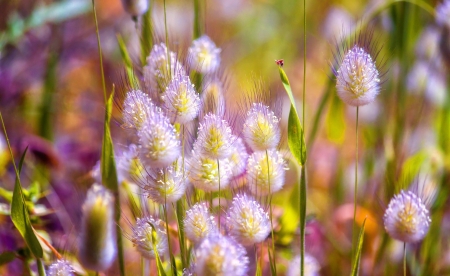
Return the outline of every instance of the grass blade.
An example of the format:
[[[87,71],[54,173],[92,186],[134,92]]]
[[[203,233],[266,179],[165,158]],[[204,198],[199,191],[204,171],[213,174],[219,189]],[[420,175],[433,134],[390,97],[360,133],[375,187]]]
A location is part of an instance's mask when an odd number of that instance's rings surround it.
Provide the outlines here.
[[[151,16],[151,12],[152,10],[151,5],[152,3],[150,1],[148,10],[145,12],[141,19],[142,20],[141,41],[141,64],[145,66],[147,56],[149,55],[152,47],[153,41],[153,34]]]
[[[119,34],[118,33],[117,38],[122,59],[125,65],[126,72],[128,80],[128,82],[131,86],[132,89],[137,89],[138,87],[138,82],[134,74],[133,65],[129,53],[127,49],[124,41],[121,35]]]
[[[291,103],[288,122],[288,144],[291,151],[298,163],[303,166],[306,161],[306,145],[304,137],[304,133],[298,114],[297,110],[295,106],[295,101],[290,85],[289,81],[284,71],[280,65],[279,70],[281,80],[289,98]]]
[[[365,223],[367,218],[365,218],[362,225],[359,236],[358,241],[358,245],[352,270],[351,276],[357,276],[359,273],[360,261],[363,244],[364,235]]]

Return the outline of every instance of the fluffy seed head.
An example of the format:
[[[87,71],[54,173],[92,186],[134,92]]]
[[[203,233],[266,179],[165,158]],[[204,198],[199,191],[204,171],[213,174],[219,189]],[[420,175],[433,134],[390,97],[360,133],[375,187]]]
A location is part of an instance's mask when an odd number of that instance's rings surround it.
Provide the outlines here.
[[[177,169],[172,166],[162,169],[149,169],[145,184],[142,188],[148,196],[150,198],[154,201],[161,204],[176,202],[179,199],[184,195],[186,188],[186,179],[183,175],[182,170],[179,168]]]
[[[132,90],[127,93],[123,105],[123,109],[122,114],[124,122],[122,126],[125,128],[133,128],[139,130],[143,124],[149,116],[156,112],[156,108],[147,94],[139,90]]]
[[[217,191],[219,190],[219,180],[220,182],[220,189],[223,189],[227,187],[230,181],[232,168],[228,159],[213,159],[199,154],[194,151],[193,155],[188,162],[189,166],[189,179],[192,184],[197,188],[208,192]]]
[[[241,138],[237,138],[233,144],[234,148],[233,152],[231,155],[228,159],[230,162],[232,169],[232,177],[236,177],[239,176],[244,173],[247,165],[248,155],[247,150]]]
[[[249,261],[244,248],[233,240],[227,237],[219,235],[213,235],[204,239],[200,245],[195,251],[195,261],[194,268],[196,275],[211,275],[234,276],[246,275],[248,268]]]
[[[140,152],[140,158],[144,165],[153,168],[162,168],[169,165],[177,159],[181,154],[181,143],[174,127],[170,122],[168,118],[161,113],[155,113],[153,117],[147,119],[140,130],[137,132],[141,149]]]
[[[114,210],[114,200],[113,195],[102,186],[95,183],[89,190],[85,201],[82,208],[82,224],[81,233],[79,241],[79,250],[78,255],[80,263],[86,268],[96,271],[103,271],[109,268],[112,264],[115,258],[116,252]]]
[[[207,114],[204,118],[202,122],[199,127],[198,136],[197,140],[194,144],[194,150],[200,154],[208,157],[214,159],[219,159],[228,158],[232,154],[233,148],[233,143],[235,139],[227,122],[223,120],[218,116],[214,114]]]
[[[215,71],[219,67],[220,63],[220,55],[221,49],[216,47],[215,43],[206,35],[204,35],[193,41],[192,46],[188,49],[190,60],[192,60],[194,68],[198,71],[204,74],[211,73]]]
[[[279,191],[284,184],[285,172],[287,168],[286,164],[280,152],[273,149],[272,150],[255,152],[249,157],[247,165],[247,181],[251,192],[256,196],[264,196]]]
[[[261,242],[267,237],[271,229],[269,218],[266,212],[261,208],[260,204],[245,194],[240,195],[238,194],[233,200],[227,216],[227,225],[230,231],[230,235],[234,237],[239,242],[244,245],[250,245]]]
[[[47,271],[47,275],[50,276],[73,276],[75,271],[69,261],[68,261],[64,259],[60,259],[50,265]]]
[[[318,261],[312,256],[308,254],[305,254],[304,267],[304,275],[307,276],[318,276],[319,274],[320,267]],[[286,276],[300,276],[300,269],[301,256],[297,255],[291,262],[289,265],[288,270],[286,274]]]
[[[394,196],[389,203],[384,215],[384,221],[385,229],[392,238],[404,242],[413,243],[422,240],[428,232],[431,221],[428,210],[420,198],[414,193],[410,191],[406,191],[401,190],[400,194]]]
[[[133,231],[132,241],[134,245],[138,251],[144,258],[151,259],[155,258],[154,248],[156,248],[159,256],[161,256],[165,254],[167,250],[168,246],[167,236],[165,231],[164,222],[158,219],[154,219],[151,215],[146,217],[140,218],[137,219],[132,231]]]
[[[195,90],[194,86],[191,82],[188,75],[183,74],[178,74],[173,77],[161,98],[163,102],[163,109],[165,110],[172,122],[183,124],[192,121],[198,114],[200,107],[200,100],[199,96]]]
[[[441,4],[436,7],[436,22],[439,26],[443,27],[450,28],[450,1],[448,0],[444,0]]]
[[[269,107],[261,103],[254,103],[249,111],[248,111],[246,120],[244,124],[243,133],[246,143],[250,146],[252,150],[257,151],[261,151],[277,147],[280,140],[279,120],[274,113]]]
[[[141,15],[145,13],[148,9],[148,5],[149,1],[147,0],[122,0],[122,3],[124,10],[132,16],[136,17]]]
[[[217,228],[215,223],[214,218],[210,213],[205,203],[197,203],[187,211],[184,221],[184,227],[186,235],[192,242],[196,244],[203,240],[206,237],[217,232]]]
[[[337,81],[337,92],[339,97],[347,104],[354,106],[360,106],[365,105],[373,101],[380,91],[380,77],[374,61],[372,59],[371,55],[363,48],[356,45],[346,52],[338,70],[335,73]]]
[[[155,44],[152,49],[150,54],[147,58],[147,65],[143,68],[144,81],[147,87],[152,93],[156,93],[155,97],[158,99],[165,92],[166,88],[173,77],[178,74],[186,74],[183,68],[181,63],[179,62],[175,53],[171,51],[167,52],[168,50],[164,42],[159,44]],[[169,64],[169,60],[168,56],[170,56],[170,67]]]

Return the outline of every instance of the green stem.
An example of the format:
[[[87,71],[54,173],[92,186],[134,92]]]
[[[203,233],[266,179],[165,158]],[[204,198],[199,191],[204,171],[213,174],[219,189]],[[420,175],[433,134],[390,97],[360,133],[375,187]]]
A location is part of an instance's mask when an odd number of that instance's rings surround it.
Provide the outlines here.
[[[359,106],[357,106],[356,109],[356,142],[355,163],[355,174],[354,195],[354,201],[353,220],[352,241],[352,261],[354,256],[355,237],[357,225],[356,220],[357,203],[358,183],[358,143],[359,145],[358,138],[358,131],[359,111]]]
[[[164,1],[164,17],[165,35],[165,40],[166,48],[168,63],[168,67],[169,79],[171,79],[171,60],[169,46],[168,30],[167,23],[166,3],[166,1],[165,0]]]
[[[200,15],[201,11],[200,10],[200,1],[198,0],[194,0],[194,18],[193,35],[193,39],[196,39],[200,37],[201,33],[201,27],[200,20],[201,22]]]
[[[107,102],[107,98],[106,85],[105,81],[103,65],[102,56],[102,52],[100,39],[99,32],[98,22],[95,5],[95,0],[92,0],[92,3],[94,18],[96,29],[97,42],[98,50],[99,54],[100,66],[102,81],[102,85],[104,97],[104,101]]]
[[[403,275],[406,276],[406,270],[407,272],[406,265],[406,243],[404,243],[403,254]]]
[[[36,258],[37,265],[38,269],[38,275],[41,276],[45,276],[46,274],[44,266],[41,259],[40,258]]]
[[[164,194],[164,203],[163,210],[164,214],[165,222],[167,236],[169,255],[170,261],[172,269],[172,274],[175,276],[177,275],[177,271],[176,264],[174,260],[173,254],[171,246],[170,235],[169,228],[169,224],[167,212],[167,187]],[[164,183],[166,183],[166,171],[164,171]]]
[[[220,174],[220,170],[219,159],[217,159],[218,173],[218,183],[219,187],[218,196],[219,205],[218,218],[218,226],[219,232],[220,234],[221,224],[221,191],[221,187]]]
[[[271,191],[270,172],[269,159],[268,152],[266,149],[265,154],[266,152],[266,156],[267,172],[268,176],[269,196],[269,214],[271,226],[271,234],[272,246],[271,244],[272,253],[270,262],[273,267],[272,275],[276,275],[276,270],[275,253],[274,234],[273,224],[272,205],[271,206],[272,200]]]
[[[301,257],[300,266],[300,275],[304,276],[304,270],[305,248],[305,238],[306,216],[306,159],[303,165],[301,173],[300,190],[300,230],[301,234],[300,241],[300,253]],[[303,52],[303,84],[302,107],[302,121],[303,137],[305,136],[305,132],[306,128],[305,123],[305,114],[306,92],[306,42],[307,38],[306,31],[306,0],[303,0],[303,29],[304,33]],[[306,143],[301,143],[301,145],[306,147]],[[303,149],[300,150],[303,151]]]

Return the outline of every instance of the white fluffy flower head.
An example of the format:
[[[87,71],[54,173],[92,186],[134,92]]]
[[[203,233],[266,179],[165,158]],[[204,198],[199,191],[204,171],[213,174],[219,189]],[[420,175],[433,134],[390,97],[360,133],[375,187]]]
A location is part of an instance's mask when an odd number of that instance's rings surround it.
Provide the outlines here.
[[[192,46],[188,49],[190,59],[193,63],[194,68],[198,71],[205,74],[210,73],[216,71],[220,64],[220,55],[221,49],[216,47],[214,43],[206,34],[195,40],[194,39]]]
[[[248,111],[246,120],[244,124],[243,134],[246,142],[254,151],[263,150],[269,149],[277,147],[280,140],[279,120],[272,110],[267,106],[261,103],[253,103],[252,108]]]
[[[266,151],[259,151],[255,152],[249,157],[247,165],[247,180],[249,188],[253,195],[258,196],[264,196],[279,191],[284,184],[285,176],[285,171],[287,167],[282,155],[279,151],[273,149]]]
[[[197,116],[200,108],[200,100],[199,96],[195,90],[194,86],[191,82],[189,76],[180,73],[173,77],[161,98],[163,102],[163,108],[166,112],[170,118],[172,122],[179,123],[183,124],[191,121]]]
[[[356,45],[346,52],[344,57],[338,69],[335,73],[337,81],[337,92],[339,97],[347,104],[354,106],[360,106],[365,105],[373,101],[380,91],[380,77],[374,61],[369,53],[363,48]]]
[[[304,267],[304,275],[307,276],[319,276],[320,265],[319,264],[317,260],[312,256],[308,254],[305,254]],[[301,256],[297,255],[290,263],[287,271],[286,276],[300,276],[300,271],[299,269],[301,260]]]
[[[230,238],[219,235],[214,235],[206,238],[195,251],[195,261],[194,268],[196,275],[211,275],[234,276],[241,276],[246,275],[248,268],[249,260],[243,247]]]
[[[162,168],[168,166],[177,159],[178,159],[181,154],[181,143],[174,127],[167,118],[161,113],[157,113],[152,117],[147,119],[140,130],[138,132],[139,141],[141,149],[140,150],[140,158],[144,165],[155,168]]]
[[[428,232],[430,226],[431,220],[428,209],[419,197],[414,193],[410,191],[402,191],[396,195],[390,201],[383,218],[385,228],[389,235],[393,238],[403,242],[413,243],[422,240]]]
[[[233,144],[234,148],[233,152],[229,158],[228,158],[230,162],[232,169],[232,177],[237,177],[243,174],[245,171],[247,165],[248,155],[247,150],[241,138],[237,138]]]
[[[123,109],[122,114],[124,122],[122,126],[125,128],[134,128],[137,130],[139,130],[150,115],[151,117],[154,112],[156,112],[156,108],[147,94],[139,90],[134,90],[127,92],[123,105]]]
[[[228,225],[230,235],[234,237],[239,242],[244,245],[250,245],[264,241],[271,229],[269,217],[265,211],[261,207],[259,203],[245,194],[239,194],[233,198],[232,204],[228,212],[227,219],[227,227]]]
[[[193,156],[189,160],[189,179],[192,184],[197,188],[208,192],[217,191],[219,190],[219,181],[220,183],[220,189],[223,189],[227,187],[230,181],[231,177],[232,168],[228,159],[213,159],[199,154],[194,151]]]
[[[217,228],[215,223],[214,218],[209,211],[205,203],[197,203],[188,210],[185,217],[184,222],[184,227],[186,235],[193,243],[198,243],[208,236],[217,232]]]
[[[74,275],[75,270],[74,269],[70,263],[70,262],[64,259],[60,259],[50,265],[47,271],[47,275],[50,276],[70,276]]]
[[[226,121],[222,119],[218,116],[210,113],[206,115],[200,125],[198,133],[198,137],[194,145],[194,150],[200,154],[209,157],[213,159],[219,159],[228,158],[232,154],[233,148],[233,143],[235,138],[232,134],[231,129]]]
[[[186,188],[186,179],[183,175],[181,168],[175,168],[174,166],[170,166],[163,169],[152,169],[148,170],[145,184],[142,188],[148,196],[150,198],[154,201],[161,204],[176,202],[178,200],[184,195]]]
[[[139,252],[144,258],[151,259],[155,258],[154,248],[156,248],[159,256],[161,256],[165,254],[168,248],[167,237],[164,226],[164,222],[158,219],[154,219],[151,215],[146,217],[136,219],[136,224],[133,228],[132,239],[133,244]]]

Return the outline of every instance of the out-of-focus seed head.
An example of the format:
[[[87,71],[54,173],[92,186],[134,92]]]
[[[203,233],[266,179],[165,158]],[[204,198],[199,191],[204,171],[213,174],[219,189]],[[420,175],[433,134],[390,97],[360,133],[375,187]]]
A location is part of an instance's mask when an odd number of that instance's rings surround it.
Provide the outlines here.
[[[411,191],[406,191],[402,191],[391,199],[383,217],[385,229],[391,237],[402,242],[413,243],[422,240],[428,232],[431,221],[428,209],[422,201],[421,198]]]
[[[73,276],[75,271],[70,262],[64,259],[60,259],[48,266],[47,275],[50,276]]]
[[[213,235],[204,239],[198,248],[194,252],[195,260],[194,268],[196,275],[211,275],[234,276],[246,275],[248,268],[249,260],[243,247],[230,238],[219,235]]]
[[[217,228],[215,223],[214,218],[209,211],[205,203],[198,203],[193,206],[187,211],[186,210],[186,215],[183,223],[185,232],[189,240],[196,244],[198,243],[208,236],[212,234],[217,233]]]
[[[198,71],[204,74],[212,73],[217,70],[220,65],[221,61],[220,56],[221,49],[216,47],[215,43],[206,35],[204,35],[199,38],[193,41],[192,46],[188,49],[190,61],[193,63],[193,67]]]
[[[140,147],[140,158],[144,165],[153,168],[162,168],[168,166],[180,157],[181,153],[181,144],[177,133],[174,127],[170,122],[168,118],[161,113],[157,113],[151,118],[147,119],[138,133]]]
[[[373,101],[380,91],[380,77],[379,72],[372,57],[364,48],[357,45],[355,45],[346,52],[341,63],[335,73],[337,81],[337,92],[339,97],[347,104],[354,106],[360,106],[365,105]]]
[[[81,234],[79,241],[79,250],[78,255],[80,263],[86,268],[96,271],[103,271],[109,268],[112,264],[116,256],[116,252],[114,210],[114,200],[113,195],[102,186],[95,183],[89,190],[85,201],[82,208],[83,215],[82,220]]]
[[[132,16],[135,17],[139,16],[145,13],[148,9],[148,5],[149,1],[147,0],[122,0],[122,3],[124,10]]]
[[[249,111],[248,111],[243,130],[244,139],[251,149],[255,151],[262,151],[267,149],[276,148],[280,140],[280,135],[279,120],[272,110],[271,112],[269,107],[261,103],[254,103]]]
[[[123,119],[123,128],[133,128],[139,130],[147,119],[147,118],[152,116],[156,112],[156,108],[147,94],[139,90],[132,90],[127,93],[123,105],[123,109],[122,113]]]
[[[198,114],[200,107],[200,98],[195,90],[194,86],[191,82],[189,76],[182,74],[178,74],[173,77],[161,98],[163,102],[162,106],[168,115],[172,122],[183,124],[192,121]]]
[[[225,115],[225,99],[223,93],[223,86],[220,81],[215,79],[205,83],[204,90],[201,95],[201,108],[199,116],[200,121],[202,121],[204,116],[209,113],[215,114],[217,116],[221,118]]]
[[[449,28],[450,30],[450,1],[448,0],[444,0],[443,2],[436,7],[436,22],[440,27]]]
[[[250,245],[261,242],[267,237],[271,229],[269,218],[266,212],[261,207],[259,203],[245,194],[239,194],[234,197],[230,208],[227,215],[227,226],[228,226],[230,235],[234,237],[239,242],[244,245]]]
[[[253,195],[258,196],[263,196],[271,194],[280,190],[284,186],[285,171],[287,167],[282,155],[279,151],[272,149],[273,150],[255,152],[249,156],[247,167],[247,181],[249,188]]]
[[[231,130],[227,122],[218,116],[214,114],[207,114],[204,118],[202,122],[199,127],[198,136],[197,140],[194,144],[194,150],[200,154],[208,157],[214,159],[221,159],[228,158],[232,154],[233,150],[233,145],[235,138],[232,134]]]
[[[223,189],[227,187],[230,181],[232,173],[232,168],[228,159],[213,159],[206,156],[201,155],[194,151],[192,156],[189,160],[189,179],[192,184],[197,188],[208,192],[219,191],[219,180],[220,182],[220,189]]]
[[[149,170],[146,179],[145,184],[142,188],[148,196],[149,198],[158,203],[162,204],[175,202],[181,198],[184,194],[186,189],[186,179],[183,175],[181,168],[174,168],[174,166],[170,166],[163,169],[153,169]]]
[[[181,63],[179,62],[175,53],[171,51],[167,52],[168,50],[164,43],[154,45],[150,54],[147,58],[147,65],[143,68],[144,81],[147,88],[156,99],[160,100],[160,97],[165,91],[172,78],[178,74],[182,74],[186,75],[185,71]],[[169,64],[169,58],[170,56],[170,67]]]
[[[304,275],[307,276],[318,276],[319,274],[320,266],[317,260],[312,256],[308,254],[305,254],[304,267]],[[300,269],[301,256],[297,255],[290,263],[287,271],[286,276],[300,276]]]
[[[247,150],[241,138],[237,138],[233,144],[234,148],[233,152],[229,158],[228,159],[230,162],[232,169],[232,177],[237,177],[243,174],[245,171],[247,165],[248,155]]]
[[[165,231],[164,222],[158,219],[155,219],[151,216],[147,216],[142,218],[138,218],[135,225],[132,230],[133,232],[132,240],[133,244],[142,256],[147,259],[154,259],[155,255],[154,248],[156,248],[158,255],[161,256],[166,253],[168,248],[168,244],[167,235]]]

